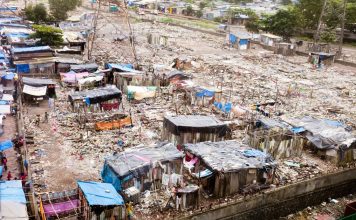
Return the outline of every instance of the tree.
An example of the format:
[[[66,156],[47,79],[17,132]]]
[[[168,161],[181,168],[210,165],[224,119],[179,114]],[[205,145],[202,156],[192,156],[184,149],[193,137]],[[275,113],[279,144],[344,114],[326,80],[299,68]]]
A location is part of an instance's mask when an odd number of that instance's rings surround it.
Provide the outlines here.
[[[32,34],[31,33],[30,38],[35,39],[40,39],[40,44],[43,45],[57,46],[62,44],[63,43],[62,32],[60,29],[50,26],[44,25],[34,25],[32,26],[35,31],[36,32]]]
[[[25,8],[25,15],[28,20],[32,21],[37,24],[41,22],[46,22],[48,18],[47,10],[44,4],[40,3],[41,4],[36,4],[35,6],[31,5]]]
[[[56,21],[62,21],[67,19],[68,17],[68,12],[74,10],[78,6],[81,4],[81,0],[49,0],[49,5],[51,13],[51,14]]]
[[[281,4],[284,5],[288,5],[292,4],[292,1],[290,0],[281,0]]]
[[[320,37],[321,41],[322,41],[329,44],[330,43],[332,43],[336,41],[336,33],[333,31],[329,29],[330,30],[327,30],[321,33]]]
[[[203,1],[202,0],[199,4],[200,11],[201,10],[203,10],[207,5],[207,3]]]
[[[298,32],[303,25],[303,20],[302,16],[299,12],[299,11],[292,7],[285,10],[279,10],[276,14],[271,16],[267,18],[268,20],[264,22],[266,26],[266,30],[272,33],[282,36],[288,40]]]
[[[200,18],[204,15],[203,14],[202,10],[200,10],[196,12],[196,16],[199,18]]]
[[[192,6],[190,5],[188,5],[186,9],[186,13],[188,17],[189,16],[193,15],[194,12]]]

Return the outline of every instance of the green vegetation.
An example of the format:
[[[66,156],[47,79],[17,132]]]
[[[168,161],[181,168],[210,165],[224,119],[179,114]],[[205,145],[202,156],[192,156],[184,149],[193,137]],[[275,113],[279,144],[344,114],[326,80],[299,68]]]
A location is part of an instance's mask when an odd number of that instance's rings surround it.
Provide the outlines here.
[[[63,43],[62,32],[60,29],[50,26],[42,25],[33,25],[33,29],[35,30],[35,33],[30,35],[30,38],[35,39],[40,39],[40,44],[43,45],[57,46],[62,44]]]
[[[38,24],[42,22],[45,22],[49,20],[47,11],[45,5],[42,3],[34,5],[31,4],[24,9],[24,12],[27,19],[34,22],[34,23]]]
[[[216,29],[218,24],[219,23],[209,21],[201,20],[187,20],[183,19],[167,18],[162,18],[158,21],[164,23],[168,23],[182,25],[196,28],[211,29]]]
[[[76,9],[76,7],[81,5],[82,1],[80,0],[49,0],[50,11],[55,21],[62,21],[67,19],[68,17],[68,12]]]
[[[254,13],[247,10],[237,9],[230,11],[228,16],[231,18],[239,14],[244,14],[249,16],[249,20],[245,26],[248,31],[253,32],[264,31],[279,35],[288,40],[290,38],[299,35],[305,31],[316,30],[321,12],[324,0],[300,0],[295,4],[291,4],[290,0],[286,0],[281,3],[287,5],[285,8],[281,9],[274,15],[262,15],[261,17],[257,17]],[[323,30],[320,36],[321,40],[328,43],[335,42],[336,40],[336,28],[340,28],[343,10],[343,4],[344,0],[328,0],[326,10],[323,19]],[[345,28],[352,27],[350,24],[356,23],[356,0],[348,0],[346,7],[346,15]]]

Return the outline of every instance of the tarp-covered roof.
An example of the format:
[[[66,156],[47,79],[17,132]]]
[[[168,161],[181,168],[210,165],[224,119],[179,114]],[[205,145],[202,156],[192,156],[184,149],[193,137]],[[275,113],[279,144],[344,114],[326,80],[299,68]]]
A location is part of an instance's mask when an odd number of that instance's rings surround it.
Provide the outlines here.
[[[77,182],[79,187],[83,192],[86,199],[90,206],[97,205],[105,206],[118,205],[123,205],[124,203],[123,198],[117,192],[113,185],[109,183],[93,182],[89,182],[79,181]]]
[[[176,148],[172,143],[160,143],[153,146],[139,146],[127,149],[124,151],[110,157],[106,158],[105,162],[118,176],[122,178],[130,174],[137,176],[141,175],[146,173],[152,165],[158,162],[162,162],[175,160],[183,157],[183,153]]]
[[[196,156],[200,157],[209,168],[216,171],[221,172],[232,172],[244,169],[255,168],[263,168],[267,166],[274,166],[275,164],[271,156],[261,151],[251,148],[240,143],[236,141],[223,141],[219,142],[202,142],[195,144],[184,144],[185,149]]]
[[[356,142],[356,137],[350,132],[346,130],[344,125],[340,122],[331,120],[323,119],[317,119],[310,116],[299,118],[294,118],[286,119],[285,121],[293,126],[295,131],[297,127],[299,131],[307,131],[306,135],[305,135],[307,139],[311,142],[319,149],[336,149],[342,146],[349,147]]]
[[[141,72],[134,69],[133,68],[131,64],[118,64],[112,63],[108,63],[104,66],[109,69],[114,69],[118,70],[122,72],[130,72],[141,73]]]
[[[93,72],[97,71],[98,67],[99,66],[95,63],[90,63],[88,64],[70,65],[70,69],[75,72]]]
[[[0,151],[2,151],[13,147],[14,144],[13,143],[11,140],[8,140],[0,142]]]
[[[12,53],[24,53],[41,52],[52,52],[53,50],[48,46],[38,46],[36,47],[31,47],[17,48],[13,48],[11,49]]]
[[[164,121],[164,127],[168,129],[171,133],[175,134],[179,134],[182,132],[191,132],[208,133],[212,133],[219,134],[220,137],[225,136],[228,126],[213,116],[191,115],[179,115],[177,116],[165,116]]]
[[[21,181],[19,180],[14,180],[12,181],[0,181],[0,219],[28,219],[28,217],[26,205],[26,200]]]
[[[25,84],[23,88],[23,93],[34,96],[39,97],[45,96],[47,92],[47,86],[34,87],[34,86],[27,85]]]
[[[78,91],[73,93],[68,96],[70,102],[73,102],[79,100],[85,100],[87,104],[94,104],[99,103],[117,98],[117,99],[121,99],[122,95],[122,93],[116,86],[112,85],[108,85],[108,86],[100,88],[92,89],[93,90]]]
[[[24,84],[36,86],[46,85],[50,85],[57,84],[52,79],[42,78],[36,78],[22,77],[22,81]]]

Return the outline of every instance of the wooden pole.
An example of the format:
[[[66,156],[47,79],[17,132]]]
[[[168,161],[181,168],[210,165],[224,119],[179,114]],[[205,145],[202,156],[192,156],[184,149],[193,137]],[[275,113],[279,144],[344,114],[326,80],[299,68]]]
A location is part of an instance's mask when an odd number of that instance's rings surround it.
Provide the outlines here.
[[[340,58],[342,55],[343,40],[344,36],[345,20],[346,16],[346,12],[347,0],[344,0],[343,3],[343,13],[341,23],[341,34],[339,44],[338,57]]]

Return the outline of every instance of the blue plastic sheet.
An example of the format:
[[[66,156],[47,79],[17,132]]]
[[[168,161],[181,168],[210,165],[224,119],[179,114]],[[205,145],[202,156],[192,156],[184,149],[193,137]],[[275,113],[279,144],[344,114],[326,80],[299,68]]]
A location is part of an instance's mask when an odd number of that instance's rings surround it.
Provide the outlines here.
[[[79,187],[82,191],[84,195],[90,206],[95,205],[109,206],[112,205],[123,205],[124,201],[122,197],[117,192],[113,186],[113,185],[109,183],[91,182],[77,181]]]
[[[216,107],[225,113],[230,113],[232,109],[232,103],[227,103],[223,104],[219,102],[214,102],[214,106]]]
[[[235,44],[237,41],[237,37],[235,35],[231,34],[229,36],[230,43]]]
[[[243,155],[247,157],[266,157],[266,154],[263,152],[258,150],[252,149],[247,150],[243,151]]]
[[[293,133],[300,133],[305,131],[305,128],[303,127],[294,127],[291,129]]]
[[[3,166],[0,166],[0,176],[4,175],[3,174]]]
[[[0,200],[3,201],[10,201],[22,203],[26,204],[26,200],[24,192],[22,186],[21,180],[14,180],[12,181],[0,181]]]
[[[240,39],[240,45],[247,45],[248,44],[248,40],[246,39]]]
[[[112,69],[116,69],[120,70],[124,72],[133,72],[137,71],[133,69],[133,65],[131,64],[119,64],[109,63],[105,65],[107,67],[105,68]]]
[[[10,104],[9,101],[4,100],[0,100],[0,105],[9,105]]]
[[[14,73],[8,73],[5,75],[1,77],[5,79],[7,80],[11,80],[14,79],[15,75]]]
[[[196,93],[196,97],[213,97],[215,93],[214,91],[206,90],[208,89],[203,89],[203,90]]]
[[[117,176],[111,169],[107,164],[105,164],[102,171],[101,170],[101,174],[103,181],[103,182],[107,183],[111,183],[117,191],[121,191],[122,189],[121,182],[119,178]]]
[[[30,73],[30,68],[29,64],[18,64],[17,63],[16,68],[17,73]]]
[[[11,140],[5,140],[7,141],[0,142],[0,151],[3,151],[7,149],[12,148],[14,144],[13,143]]]

